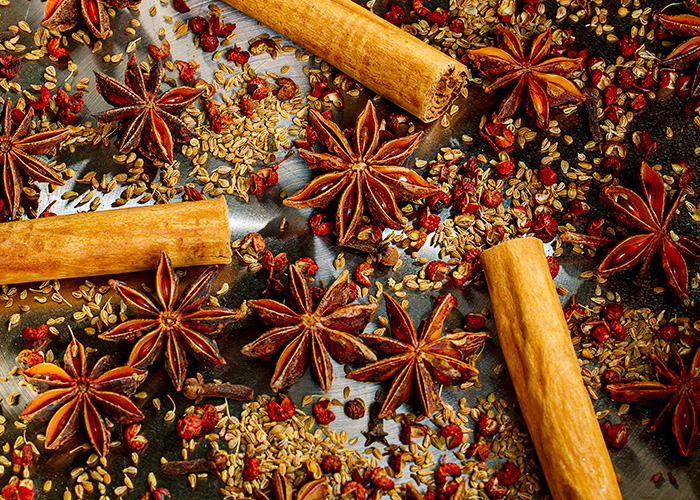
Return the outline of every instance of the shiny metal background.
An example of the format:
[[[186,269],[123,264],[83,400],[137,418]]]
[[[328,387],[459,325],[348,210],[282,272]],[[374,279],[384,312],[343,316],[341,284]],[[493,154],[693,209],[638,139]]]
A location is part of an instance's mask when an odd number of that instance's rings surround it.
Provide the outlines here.
[[[347,267],[352,271],[364,260],[364,254],[335,246],[329,238],[313,237],[305,223],[309,213],[282,206],[279,191],[295,192],[312,177],[305,163],[295,155],[280,166],[278,185],[246,204],[228,196],[232,242],[255,230],[263,235],[273,253],[286,252],[291,263],[301,256],[312,257],[321,267],[316,277],[328,284],[337,274],[332,264],[339,252],[344,252]],[[667,425],[649,435],[640,422],[655,408],[634,406],[623,420],[630,432],[629,444],[622,450],[610,453],[626,500],[650,499],[687,500],[700,497],[699,458],[679,459]],[[127,56],[118,65],[103,63],[103,55],[122,52],[133,38],[123,32],[132,17],[139,20],[137,56],[144,57],[148,43],[160,44],[156,32],[162,25],[172,46],[172,59],[195,60],[201,64],[198,75],[210,82],[217,63],[194,46],[191,32],[177,39],[172,33],[175,20],[206,14],[209,2],[190,0],[191,14],[180,15],[163,2],[156,1],[157,13],[153,17],[147,13],[152,3],[145,0],[137,13],[122,9],[112,20],[113,36],[104,42],[102,51],[94,54],[85,45],[69,44],[78,67],[73,83],[86,76],[91,79],[82,116],[109,108],[95,90],[93,70],[103,71],[122,80]],[[200,481],[193,494],[185,478],[165,478],[158,471],[159,458],[178,459],[180,448],[174,422],[163,423],[163,414],[172,407],[167,395],[174,397],[179,415],[191,403],[175,393],[161,366],[156,364],[141,389],[148,392],[148,399],[139,403],[147,418],[142,422],[150,444],[141,458],[138,474],[132,478],[136,488],[124,497],[135,499],[147,491],[146,476],[149,471],[156,472],[160,485],[169,488],[174,498],[219,498],[220,481],[213,477]],[[130,345],[105,343],[84,334],[85,323],[69,319],[79,306],[38,304],[30,291],[28,298],[0,312],[0,341],[5,347],[0,359],[0,374],[8,376],[18,352],[26,347],[20,335],[21,328],[45,322],[49,317],[66,316],[62,331],[69,325],[80,341],[125,361]],[[263,332],[260,323],[250,318],[225,329],[216,339],[228,364],[222,367],[191,363],[190,374],[200,371],[205,378],[252,385],[257,393],[270,392],[269,381],[273,364],[243,357],[238,350]],[[470,100],[458,102],[461,110],[447,130],[437,123],[424,127],[425,139],[413,157],[431,161],[442,146],[461,147],[469,156],[484,152],[488,158],[496,157],[481,140],[468,147],[458,140],[464,132],[477,138],[478,121],[493,101],[470,87]],[[497,377],[492,370],[503,361],[492,319],[487,326],[493,337],[478,360],[480,386],[465,391],[443,387],[442,397],[453,404],[463,396],[474,407],[478,396],[485,398],[492,392],[512,404],[516,401],[506,372]],[[50,495],[38,493],[36,498],[60,498],[66,486],[73,485],[67,474],[74,468],[83,465],[90,451],[68,452],[69,446],[59,452],[43,452],[32,475],[38,490],[47,478],[55,483]],[[682,103],[675,101],[653,102],[639,120],[638,129],[649,128],[661,134],[671,118],[675,130],[684,132],[684,153],[693,164],[692,150],[698,143],[698,130],[692,126],[692,118],[681,114]],[[223,306],[238,307],[244,299],[258,298],[265,285],[264,273],[248,274],[235,258],[232,265],[222,267],[213,290],[229,282],[231,289],[222,299]],[[90,170],[114,175],[127,169],[111,160],[116,151],[85,145],[58,157],[77,172],[74,181]],[[22,377],[10,376],[0,386],[3,415],[9,420],[0,441],[11,443],[22,433],[11,424],[35,393],[19,384]],[[653,306],[656,311],[682,312],[682,307],[670,297],[653,296],[648,288],[637,287],[628,275],[611,279],[607,288],[623,294],[623,305]],[[561,301],[566,305],[575,291],[581,304],[592,294],[593,284],[579,281],[578,275],[595,263],[567,252],[560,259],[562,269],[555,282],[570,291]],[[451,314],[446,323],[447,328],[460,327],[463,314],[480,311],[490,304],[484,284],[457,288],[446,286],[458,299],[458,311]],[[35,31],[43,14],[43,2],[13,0],[9,7],[0,8],[1,29],[25,19]],[[250,59],[255,70],[277,72],[285,65],[292,67],[287,74],[306,92],[309,84],[302,72],[304,65],[291,54],[281,54],[273,61],[267,54]],[[232,41],[247,49],[247,40],[269,30],[219,1],[211,0],[223,11],[222,18],[238,25]],[[38,211],[57,199],[52,211],[66,215],[86,208],[60,198],[67,189],[83,194],[86,186],[72,182],[50,194],[42,184]],[[570,117],[557,116],[564,130],[577,140],[561,157],[573,156],[589,140],[584,109]],[[352,396],[371,402],[379,386],[344,380],[343,367],[335,364],[335,385],[329,395],[343,401],[343,387],[350,386]],[[416,324],[430,312],[430,293],[409,293],[410,313]],[[581,45],[610,54],[615,48],[588,33],[580,22],[573,31]],[[120,470],[132,464],[123,446],[112,451],[107,461],[114,481],[121,481]],[[309,374],[286,391],[299,405],[303,396],[321,392]],[[359,98],[347,98],[345,110],[334,112],[350,127],[369,93],[364,91]],[[23,85],[40,82],[46,61],[23,64],[19,78]],[[337,411],[338,418],[332,426],[362,439],[360,431],[366,429],[367,418],[353,422]],[[417,271],[409,255],[402,254],[404,265],[396,272],[377,270],[373,278],[383,282]],[[654,161],[663,164],[678,156],[678,141],[669,144],[661,141]],[[7,333],[8,319],[22,303],[31,305],[31,312],[23,313],[19,326]],[[118,277],[132,284],[152,284],[153,273]],[[61,281],[63,294],[71,301],[70,292],[83,283],[81,279]],[[595,404],[596,410],[609,409],[614,413],[618,407],[604,395]],[[540,161],[526,151],[513,153],[513,158],[534,165]],[[109,209],[121,190],[117,189],[103,198],[100,210]],[[392,421],[384,423],[391,442],[398,442],[397,425]],[[178,153],[183,185],[192,165]],[[437,256],[437,250],[426,245],[418,254],[431,260]],[[43,424],[31,424],[26,434],[30,438],[44,430]],[[9,407],[6,396],[14,391],[20,393],[19,403]],[[151,402],[153,397],[160,397],[164,408],[157,416]],[[657,486],[650,479],[656,472],[664,472],[664,480]],[[667,481],[666,472],[671,471],[679,481],[675,488]],[[65,68],[57,65],[59,85],[68,74]],[[206,166],[210,172],[223,162],[210,158]],[[20,40],[32,50],[31,36],[24,34]],[[109,277],[90,279],[99,286],[106,284]],[[377,1],[376,10],[389,7],[390,1]],[[11,474],[7,469],[0,480],[3,485]],[[54,353],[62,356],[62,347],[53,345]],[[240,404],[232,403],[232,412],[240,411]],[[287,222],[285,230],[279,230],[283,217]],[[698,235],[697,225],[686,229]],[[510,417],[521,418],[511,407]],[[95,363],[99,354],[93,353],[89,359]],[[200,270],[190,269],[187,276],[193,276]],[[375,320],[368,330],[379,327]],[[138,206],[134,198],[127,206]]]

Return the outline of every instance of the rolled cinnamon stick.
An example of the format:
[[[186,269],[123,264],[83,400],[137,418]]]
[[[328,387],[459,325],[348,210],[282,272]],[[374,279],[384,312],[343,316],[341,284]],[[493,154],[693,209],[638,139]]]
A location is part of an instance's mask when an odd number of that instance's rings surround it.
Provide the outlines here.
[[[433,121],[444,111],[458,93],[465,76],[465,67],[460,63],[350,0],[225,0],[228,4],[261,22],[320,57],[346,74],[425,122]]]
[[[147,270],[156,268],[162,251],[166,251],[175,267],[230,263],[232,254],[228,226],[228,214],[225,200],[221,198],[212,200],[166,204],[143,207],[102,211],[11,222],[0,225],[0,284],[11,284],[56,279],[126,273]]]
[[[500,343],[515,391],[552,496],[557,500],[616,500],[622,498],[606,446],[591,402],[582,380],[580,367],[570,337],[568,328],[546,260],[542,242],[535,238],[521,238],[505,242],[483,252],[481,258],[489,290]]]

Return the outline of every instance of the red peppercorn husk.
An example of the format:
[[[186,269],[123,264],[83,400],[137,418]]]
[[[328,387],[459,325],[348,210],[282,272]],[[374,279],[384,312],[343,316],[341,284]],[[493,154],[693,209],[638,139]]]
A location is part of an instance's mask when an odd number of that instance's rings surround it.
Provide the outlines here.
[[[463,433],[462,429],[458,424],[454,423],[450,423],[441,428],[438,433],[438,436],[445,438],[445,443],[448,449],[452,449],[461,446],[463,439]]]
[[[201,424],[202,432],[210,432],[215,429],[218,423],[221,418],[221,413],[213,405],[207,404],[196,409],[198,415],[199,413],[201,420]]]
[[[516,464],[509,460],[504,464],[504,468],[496,474],[497,479],[501,485],[508,487],[514,484],[517,479],[521,476],[521,472],[519,468]]]
[[[60,42],[60,37],[53,37],[47,44],[47,50],[50,55],[57,58],[69,57],[71,53],[68,49],[59,46]]]
[[[259,468],[260,462],[258,458],[250,455],[246,454],[244,460],[244,466],[243,470],[242,475],[244,481],[251,481],[257,478],[260,472]]]
[[[340,472],[342,467],[342,463],[339,457],[329,454],[323,456],[320,466],[322,471],[328,474],[332,474]]]
[[[195,414],[189,414],[179,420],[176,425],[176,431],[179,436],[184,439],[191,439],[200,435],[202,430],[202,422],[200,417]]]
[[[148,439],[144,435],[140,434],[141,428],[141,424],[130,424],[125,430],[125,443],[128,448],[133,451],[140,452],[146,447],[148,443]]]
[[[313,405],[312,410],[315,418],[318,423],[322,425],[327,425],[334,421],[336,417],[334,413],[330,408],[330,401],[326,399],[319,401]]]
[[[612,424],[608,421],[604,421],[601,427],[606,444],[615,449],[622,449],[627,444],[628,438],[628,432],[626,428],[622,423]]]
[[[354,399],[346,402],[344,406],[344,412],[349,418],[354,419],[359,419],[364,417],[366,409],[364,402],[360,399]]]
[[[285,396],[280,404],[271,399],[268,403],[267,408],[269,416],[272,421],[283,421],[289,419],[294,415],[296,408],[293,402],[289,396]]]

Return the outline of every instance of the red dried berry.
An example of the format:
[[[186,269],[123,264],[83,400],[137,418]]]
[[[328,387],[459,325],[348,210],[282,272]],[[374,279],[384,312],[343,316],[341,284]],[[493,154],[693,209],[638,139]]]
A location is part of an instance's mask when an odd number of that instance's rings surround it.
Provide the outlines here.
[[[140,424],[130,424],[125,430],[124,436],[126,445],[129,449],[133,451],[140,452],[145,448],[148,443],[147,438],[143,435],[140,434],[141,426]]]
[[[547,166],[540,169],[538,173],[538,179],[543,185],[548,186],[554,185],[557,181],[558,177],[555,171],[551,167]]]
[[[539,212],[533,217],[532,229],[537,237],[544,242],[548,242],[554,239],[556,236],[558,228],[558,224],[555,218],[550,213],[544,212]]]
[[[171,500],[172,497],[170,493],[167,489],[161,487],[156,489],[152,492],[153,496],[153,500]]]
[[[21,466],[27,466],[32,462],[33,458],[33,449],[31,445],[27,443],[20,449],[14,449],[12,455],[12,460],[13,464]]]
[[[502,198],[502,193],[497,190],[491,190],[487,189],[482,193],[480,201],[481,201],[481,204],[488,208],[494,208],[501,204]]]
[[[278,87],[276,94],[277,99],[281,101],[285,101],[289,100],[294,97],[298,89],[298,87],[294,81],[288,78],[281,77],[283,78],[278,78],[275,82]]]
[[[312,277],[318,272],[319,268],[315,261],[308,257],[302,257],[295,262],[295,265],[301,272],[305,277]]]
[[[71,53],[68,49],[59,46],[60,42],[60,37],[55,37],[50,40],[47,44],[47,50],[50,55],[56,57],[56,58],[69,57]]]
[[[296,408],[293,402],[289,396],[285,396],[280,404],[271,399],[268,403],[267,408],[269,416],[272,421],[283,421],[289,419],[294,415]]]
[[[259,467],[260,463],[258,458],[249,455],[245,455],[244,462],[244,466],[242,475],[244,481],[251,481],[257,478],[260,472]]]
[[[340,472],[342,467],[342,463],[339,457],[329,454],[323,456],[320,466],[321,470],[325,473],[330,474],[334,474]]]
[[[241,50],[236,44],[232,49],[228,50],[226,54],[226,59],[237,64],[239,67],[247,63],[250,57],[250,53],[246,51]]]
[[[488,459],[490,451],[488,443],[482,438],[480,436],[479,439],[473,443],[471,443],[467,449],[466,453],[468,458],[478,457],[479,460],[484,461]]]
[[[613,320],[609,322],[610,333],[614,339],[621,341],[625,339],[627,334],[627,331],[625,326],[621,324],[621,322],[617,320]]]
[[[483,331],[485,327],[486,321],[485,317],[483,315],[474,313],[468,313],[464,318],[463,322],[463,326],[466,331],[473,332]]]
[[[426,267],[425,273],[427,278],[432,281],[442,281],[450,271],[450,268],[445,262],[437,260],[437,261],[430,261]]]
[[[34,351],[32,351],[25,357],[25,362],[28,368],[30,368],[38,364],[45,362],[45,359],[42,353]]]
[[[427,199],[427,206],[434,212],[438,213],[442,211],[450,202],[450,196],[446,193],[442,191],[438,191]]]
[[[18,500],[32,500],[34,496],[34,482],[30,479],[23,479],[19,481],[18,494]]]
[[[387,477],[385,469],[380,467],[372,469],[370,476],[370,483],[376,488],[384,491],[388,491],[394,488],[394,482],[388,477]]]
[[[190,11],[190,7],[186,4],[185,0],[172,0],[172,5],[175,10],[180,13],[186,13]]]
[[[267,83],[263,78],[255,77],[248,81],[246,86],[246,90],[253,100],[261,100],[265,98],[269,95],[269,87]]]
[[[239,103],[239,107],[241,112],[244,116],[249,117],[253,115],[255,110],[255,105],[249,96],[245,95],[241,99]]]
[[[489,498],[492,500],[499,500],[505,497],[507,493],[507,488],[503,486],[499,485],[497,477],[493,477],[484,483],[484,490]]]
[[[59,108],[56,113],[57,118],[64,124],[69,125],[76,123],[78,118],[76,113],[72,112],[69,108]]]
[[[621,379],[619,372],[611,369],[608,369],[603,372],[601,380],[604,385],[615,384],[619,383]]]
[[[610,335],[610,331],[609,327],[605,324],[600,324],[596,326],[591,330],[591,335],[593,339],[599,342],[603,342],[609,339]]]
[[[439,215],[431,213],[429,208],[426,208],[421,211],[419,221],[422,227],[431,232],[437,229],[441,223],[441,219]]]
[[[482,413],[479,417],[477,421],[477,431],[480,436],[486,437],[490,437],[496,435],[498,431],[498,423],[496,420],[489,418],[487,413]]]
[[[231,36],[236,28],[236,24],[232,23],[228,23],[222,27],[220,32],[218,36],[222,38],[227,38]]]
[[[23,339],[28,342],[34,342],[43,339],[48,333],[48,327],[43,324],[36,327],[25,327],[22,332]]]
[[[219,47],[219,42],[217,36],[206,31],[201,34],[200,39],[200,46],[204,52],[213,52]]]
[[[184,439],[191,439],[196,437],[202,432],[202,422],[200,417],[195,414],[189,414],[179,420],[176,425],[176,431],[179,436]]]
[[[362,399],[357,398],[352,400],[347,401],[344,406],[344,411],[345,415],[352,419],[356,420],[364,417],[366,409],[364,403]]]
[[[16,57],[11,54],[7,53],[0,55],[0,77],[10,79],[16,77],[20,70],[20,58]]]
[[[461,476],[461,470],[459,465],[455,463],[445,463],[445,457],[443,457],[443,463],[438,468],[435,474],[435,481],[438,486],[442,486],[446,484],[449,476],[456,478]]]
[[[517,479],[521,476],[521,472],[518,466],[514,463],[508,460],[504,465],[504,469],[498,472],[496,476],[500,484],[507,487],[513,485]]]
[[[308,219],[308,223],[311,230],[314,235],[319,236],[325,236],[330,234],[332,227],[331,223],[324,221],[323,214],[314,214]]]
[[[202,432],[209,432],[215,429],[218,423],[221,418],[221,413],[212,405],[208,404],[197,408],[197,413],[201,415],[200,417],[202,422]]]
[[[49,104],[51,97],[49,89],[43,84],[40,89],[38,98],[29,102],[32,108],[36,110],[42,110]]]
[[[443,437],[445,440],[446,445],[448,449],[452,449],[457,447],[461,445],[463,440],[463,433],[462,429],[457,423],[451,423],[441,428],[439,432],[438,431],[438,436]]]
[[[620,68],[617,72],[616,77],[616,81],[620,88],[624,90],[628,90],[632,88],[635,82],[635,78],[633,72],[628,68]],[[611,85],[609,88],[614,86]]]
[[[674,340],[678,335],[678,326],[674,323],[667,323],[661,327],[659,332],[659,336],[665,341],[669,342]]]
[[[156,61],[161,60],[165,60],[170,54],[170,43],[165,38],[161,43],[160,47],[154,44],[150,44],[147,46],[147,50],[150,57]]]
[[[197,16],[191,18],[189,22],[189,29],[195,34],[200,34],[204,32],[207,26],[207,20],[203,17]]]
[[[502,161],[496,164],[496,169],[500,177],[507,177],[511,175],[514,169],[514,165],[513,160],[509,159],[508,160]]]
[[[621,306],[617,304],[606,304],[602,310],[602,314],[603,318],[607,321],[620,320],[623,314],[623,310]]]
[[[325,399],[320,401],[319,401],[313,405],[312,410],[315,418],[318,423],[322,425],[327,425],[334,421],[336,417],[334,413],[330,408],[330,401]]]
[[[365,500],[366,496],[366,489],[359,482],[355,481],[349,481],[343,485],[342,490],[342,494],[343,498],[349,498],[353,500]]]
[[[627,444],[628,438],[628,432],[626,428],[622,423],[612,425],[609,421],[605,421],[601,426],[604,438],[607,445],[615,449],[622,449]]]

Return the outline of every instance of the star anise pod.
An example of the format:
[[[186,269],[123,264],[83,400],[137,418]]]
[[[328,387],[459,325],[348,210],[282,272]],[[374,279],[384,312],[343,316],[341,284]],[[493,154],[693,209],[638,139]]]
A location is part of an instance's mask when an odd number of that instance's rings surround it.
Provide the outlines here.
[[[347,377],[355,380],[376,382],[393,379],[389,391],[378,416],[382,418],[392,414],[413,393],[418,396],[423,414],[429,417],[437,410],[437,394],[435,382],[449,386],[457,384],[478,373],[477,369],[465,361],[470,356],[488,339],[488,333],[457,332],[443,336],[443,323],[452,306],[454,298],[449,294],[441,296],[429,317],[422,322],[417,333],[407,313],[392,297],[385,293],[387,313],[393,338],[371,334],[362,335],[362,339],[372,348],[387,356],[377,362],[350,372]]]
[[[376,223],[388,228],[399,229],[406,223],[397,204],[398,200],[414,201],[425,198],[437,192],[438,188],[429,183],[414,171],[401,165],[419,144],[422,133],[417,133],[379,144],[380,132],[374,105],[369,101],[356,120],[351,146],[341,129],[315,109],[309,110],[309,119],[326,151],[321,153],[301,149],[297,152],[311,168],[326,171],[321,175],[315,178],[299,191],[282,202],[286,205],[297,208],[324,208],[337,201],[335,227],[340,245],[351,239],[360,223],[366,207]]]
[[[662,27],[671,32],[678,35],[689,37],[686,41],[678,45],[659,65],[669,67],[677,70],[681,70],[689,66],[697,60],[700,56],[700,6],[695,2],[688,2],[688,6],[696,15],[690,14],[670,15],[662,13],[658,13],[658,20]],[[700,65],[698,65],[692,84],[691,93],[692,98],[700,96]]]
[[[672,431],[678,445],[678,450],[681,455],[686,457],[691,455],[699,432],[700,406],[700,349],[697,349],[690,364],[687,368],[679,354],[674,350],[673,355],[677,365],[677,371],[673,370],[655,354],[651,354],[652,371],[666,379],[667,383],[659,381],[639,381],[609,385],[607,388],[613,400],[626,403],[644,403],[652,401],[667,401],[661,412],[648,426],[649,431],[655,431],[662,419],[670,413]]]
[[[186,350],[200,359],[217,364],[225,364],[215,341],[206,336],[222,329],[225,325],[238,320],[245,316],[242,311],[216,307],[202,308],[208,297],[217,268],[211,265],[180,294],[179,280],[166,253],[162,253],[156,273],[156,300],[141,291],[131,288],[121,281],[110,280],[110,284],[123,300],[140,318],[127,321],[100,335],[99,338],[112,341],[129,340],[139,337],[130,354],[128,365],[137,368],[144,368],[152,364],[159,355],[164,352],[166,370],[178,391],[182,390],[188,365]]]
[[[62,32],[72,29],[82,19],[90,32],[97,38],[104,39],[112,34],[110,27],[109,16],[105,6],[115,8],[124,8],[138,5],[141,0],[130,1],[120,0],[48,0],[45,6],[44,15],[41,24],[45,29]]]
[[[157,60],[151,68],[146,80],[137,62],[135,55],[132,55],[125,71],[125,85],[109,76],[95,71],[97,90],[107,102],[116,108],[93,115],[102,123],[108,123],[119,120],[123,122],[123,131],[117,147],[121,152],[126,153],[139,146],[142,154],[151,159],[159,159],[169,164],[173,163],[173,145],[175,139],[185,141],[197,137],[197,133],[188,129],[186,125],[177,115],[195,101],[205,90],[189,87],[177,87],[159,95],[159,89],[165,73],[161,59]]]
[[[260,357],[269,356],[285,346],[277,361],[270,386],[274,390],[279,390],[292,384],[302,376],[308,363],[322,389],[326,393],[331,387],[333,377],[330,356],[340,363],[358,364],[377,360],[375,354],[356,337],[372,319],[376,311],[377,304],[347,304],[353,298],[352,287],[357,286],[349,280],[349,272],[345,269],[322,296],[315,308],[305,277],[293,264],[289,269],[288,306],[269,299],[247,301],[248,305],[267,325],[274,326],[256,340],[243,347],[241,352],[248,356]]]
[[[552,36],[550,28],[534,38],[527,56],[518,35],[498,25],[497,29],[498,46],[467,50],[465,54],[489,81],[484,89],[488,94],[508,84],[514,85],[507,95],[501,102],[494,121],[501,122],[513,115],[519,106],[525,93],[528,113],[533,117],[540,128],[544,129],[548,128],[550,106],[556,107],[577,104],[585,100],[584,96],[575,84],[566,78],[575,70],[582,69],[582,58],[549,57],[552,49]]]
[[[627,269],[641,262],[640,277],[646,273],[654,256],[658,252],[661,258],[661,263],[670,286],[681,297],[688,297],[688,268],[686,259],[692,259],[700,255],[700,245],[695,240],[675,233],[667,228],[685,192],[693,172],[689,169],[680,179],[676,197],[669,209],[665,211],[664,206],[666,193],[662,176],[650,167],[646,162],[642,162],[640,173],[641,196],[628,188],[612,185],[605,186],[601,194],[602,201],[617,217],[620,222],[633,229],[642,231],[619,242],[607,252],[597,269],[601,275],[606,276]]]
[[[72,437],[82,425],[92,446],[99,455],[104,456],[109,452],[110,432],[106,424],[105,417],[113,419],[114,423],[131,423],[141,420],[144,416],[129,398],[146,378],[148,372],[129,366],[123,366],[109,370],[110,356],[101,357],[88,374],[85,349],[82,344],[73,339],[64,355],[64,369],[53,363],[41,363],[27,369],[23,373],[25,381],[42,393],[27,405],[20,417],[26,421],[43,420],[51,417],[46,430],[45,448],[52,450],[58,449]]]
[[[33,108],[29,108],[19,125],[12,132],[12,102],[8,97],[4,104],[2,119],[2,133],[0,137],[0,156],[2,163],[3,185],[5,197],[12,219],[16,217],[19,208],[23,185],[20,169],[35,180],[60,185],[64,184],[63,179],[43,161],[34,156],[47,153],[71,135],[69,128],[58,129],[29,135],[34,115]]]

